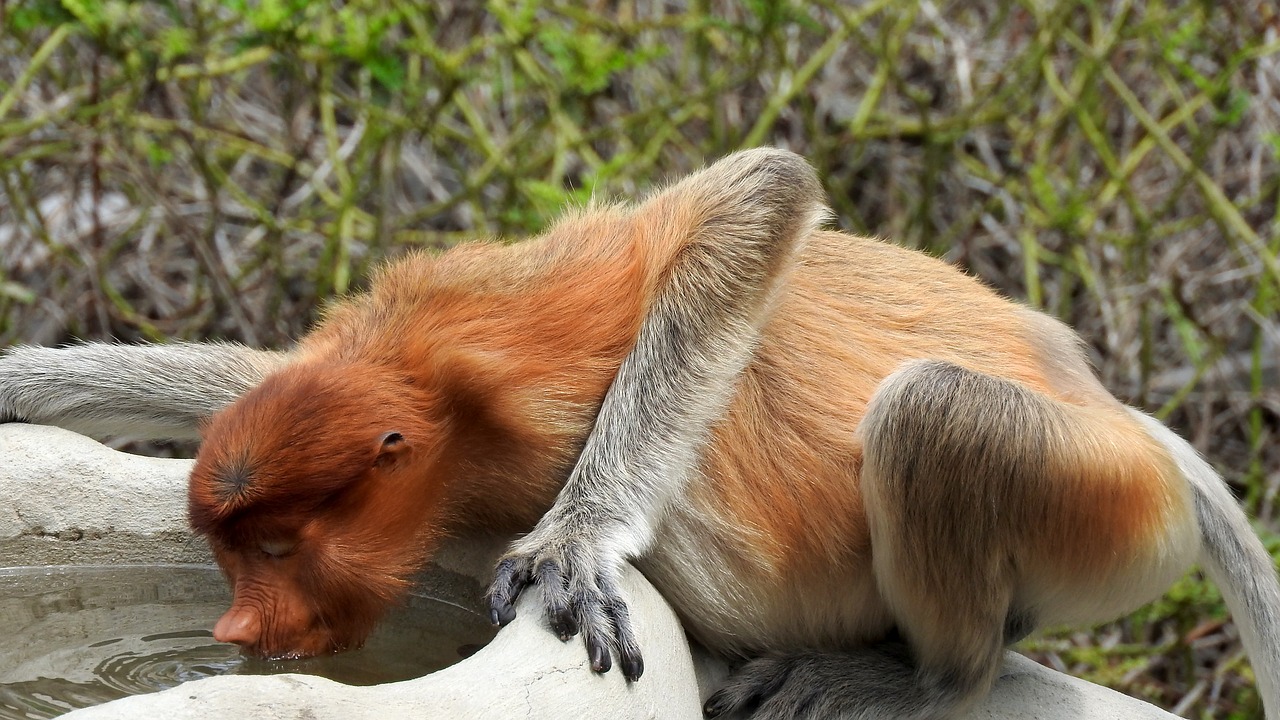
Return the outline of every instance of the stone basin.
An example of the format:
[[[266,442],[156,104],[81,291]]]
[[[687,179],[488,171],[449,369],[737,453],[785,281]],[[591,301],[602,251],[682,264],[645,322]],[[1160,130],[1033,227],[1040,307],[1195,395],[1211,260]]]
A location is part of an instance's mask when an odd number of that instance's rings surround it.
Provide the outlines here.
[[[673,611],[638,571],[628,568],[622,581],[646,660],[643,679],[628,684],[616,670],[601,676],[591,672],[580,640],[561,643],[523,600],[516,620],[478,651],[453,665],[413,679],[365,686],[348,685],[310,674],[224,675],[193,680],[159,692],[126,697],[62,715],[71,720],[157,718],[176,720],[214,717],[299,718],[358,720],[365,718],[655,718],[679,720],[701,718],[700,706],[728,666],[688,641]],[[117,452],[87,437],[45,426],[0,424],[0,568],[57,566],[208,565],[209,549],[187,530],[185,484],[191,461],[148,458]],[[1151,720],[1175,717],[1143,702],[1051,670],[1010,652],[992,695],[963,716],[968,720],[1079,719]],[[439,553],[421,578],[429,593],[478,606],[479,593],[505,540],[494,538],[452,543]],[[41,637],[31,637],[21,653],[0,649],[0,671],[28,661]]]

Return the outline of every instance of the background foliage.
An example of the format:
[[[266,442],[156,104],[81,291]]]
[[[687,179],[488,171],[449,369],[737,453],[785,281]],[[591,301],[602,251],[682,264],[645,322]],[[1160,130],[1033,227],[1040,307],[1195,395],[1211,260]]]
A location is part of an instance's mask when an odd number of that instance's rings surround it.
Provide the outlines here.
[[[304,331],[324,299],[360,287],[372,263],[410,247],[443,247],[475,235],[525,236],[545,226],[566,203],[635,195],[738,147],[782,145],[810,157],[824,178],[840,226],[941,254],[1009,294],[1062,317],[1087,337],[1104,382],[1121,397],[1166,417],[1229,475],[1271,539],[1280,482],[1280,324],[1280,217],[1280,14],[1267,0],[910,0],[687,0],[512,0],[423,2],[416,0],[0,0],[0,341],[54,344],[77,338],[226,338],[263,346],[281,346]],[[1214,589],[1192,576],[1136,617],[1099,629],[1045,636],[1026,646],[1040,660],[1152,700],[1190,717],[1260,717],[1248,669]]]

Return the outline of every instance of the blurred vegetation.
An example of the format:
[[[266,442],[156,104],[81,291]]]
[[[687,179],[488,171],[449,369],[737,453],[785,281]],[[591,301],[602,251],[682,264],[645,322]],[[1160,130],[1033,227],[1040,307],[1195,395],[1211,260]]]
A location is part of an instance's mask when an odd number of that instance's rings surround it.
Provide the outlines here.
[[[733,149],[762,144],[785,146],[809,157],[822,174],[840,226],[943,255],[1012,296],[1061,316],[1086,336],[1104,381],[1121,397],[1168,419],[1230,477],[1273,547],[1280,473],[1280,261],[1280,14],[1268,0],[980,0],[976,1],[598,0],[413,1],[409,0],[0,0],[0,341],[54,344],[77,338],[221,338],[278,347],[303,333],[324,299],[360,287],[372,263],[412,247],[442,247],[478,235],[525,236],[545,227],[566,204],[637,195]],[[1261,717],[1249,670],[1215,589],[1193,576],[1134,617],[1105,627],[1043,636],[1025,647],[1042,661],[1196,717]]]

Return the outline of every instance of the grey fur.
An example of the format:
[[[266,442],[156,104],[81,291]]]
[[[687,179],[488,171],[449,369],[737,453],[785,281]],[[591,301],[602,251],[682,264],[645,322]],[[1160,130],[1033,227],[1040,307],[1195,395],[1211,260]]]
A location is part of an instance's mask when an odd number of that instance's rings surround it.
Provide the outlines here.
[[[0,356],[0,419],[55,425],[94,436],[119,435],[143,438],[197,438],[199,423],[227,405],[283,363],[287,354],[253,349],[230,343],[139,345],[88,343],[60,348],[21,346],[10,349]]]
[[[1268,720],[1280,720],[1280,626],[1280,584],[1272,559],[1252,529],[1246,516],[1220,476],[1187,442],[1153,418],[1136,410],[1131,410],[1152,436],[1166,446],[1191,486],[1202,540],[1202,565],[1223,594],[1234,621],[1239,629],[1256,677]]]
[[[848,717],[932,718],[950,716],[967,701],[987,692],[999,666],[1012,616],[1032,621],[1030,612],[1014,604],[1016,571],[1009,549],[1018,547],[1022,519],[1009,509],[1027,505],[1039,489],[1046,447],[1063,432],[1050,401],[1012,382],[940,361],[915,361],[905,365],[879,385],[859,429],[864,441],[862,490],[870,522],[876,581],[920,663],[909,686],[917,704],[907,709],[883,687],[897,676],[872,670],[845,682],[853,695]],[[875,698],[891,697],[890,705],[877,705]]]
[[[537,579],[540,565],[551,564],[563,571],[565,587],[544,587],[543,596],[554,628],[583,629],[591,653],[593,638],[610,637],[617,648],[627,644],[631,635],[622,599],[606,590],[616,584],[621,563],[648,550],[669,503],[678,497],[697,466],[708,432],[730,401],[735,379],[751,357],[774,292],[801,242],[825,216],[825,208],[813,200],[822,194],[815,172],[799,156],[779,150],[756,150],[733,155],[667,191],[684,205],[705,210],[686,246],[677,255],[641,327],[635,346],[624,360],[607,395],[577,463],[554,505],[530,534],[515,544],[490,592],[495,620],[510,619],[510,603],[523,587],[512,578]]]
[[[845,653],[806,652],[783,656],[765,656],[746,663],[704,704],[704,714],[710,718],[749,718],[756,720],[930,720],[946,717],[954,696],[963,694],[957,687],[927,687],[913,664],[909,650],[904,644],[887,642]]]

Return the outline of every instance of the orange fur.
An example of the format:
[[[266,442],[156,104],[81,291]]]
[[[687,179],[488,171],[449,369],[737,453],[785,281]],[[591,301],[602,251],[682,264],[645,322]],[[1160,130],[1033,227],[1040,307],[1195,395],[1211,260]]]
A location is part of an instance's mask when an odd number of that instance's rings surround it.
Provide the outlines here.
[[[300,346],[297,363],[281,371],[211,421],[192,481],[192,518],[209,535],[238,593],[222,635],[261,653],[315,652],[356,643],[442,536],[473,531],[527,531],[549,507],[575,459],[617,369],[633,342],[651,297],[682,240],[709,212],[668,197],[639,211],[600,209],[565,219],[545,237],[516,245],[474,244],[436,256],[413,255],[381,270],[368,293],[336,304]],[[892,619],[870,584],[870,533],[858,482],[862,451],[855,432],[879,383],[906,360],[931,357],[1008,379],[1053,398],[1101,407],[1096,395],[1057,383],[1026,312],[938,260],[872,240],[821,231],[812,236],[776,297],[760,344],[706,450],[701,482],[689,488],[687,522],[710,536],[739,577],[734,616],[690,606],[698,595],[659,551],[650,566],[693,630],[726,649],[787,645],[837,645],[883,633]],[[1063,512],[1029,553],[1053,557],[1063,546],[1079,549],[1061,562],[1083,575],[1105,547],[1141,546],[1164,519],[1165,469],[1148,463],[1117,485],[1110,462],[1126,443],[1099,449],[1100,466],[1065,471],[1086,494],[1084,515]],[[783,609],[838,578],[862,578],[861,606],[818,609],[813,618],[781,619]],[[377,463],[375,438],[383,432],[403,432],[409,448],[388,463]],[[333,456],[294,457],[289,440],[306,433]],[[282,535],[296,548],[288,558],[265,557],[255,544]],[[227,476],[240,462],[250,469],[244,497],[227,495]]]

